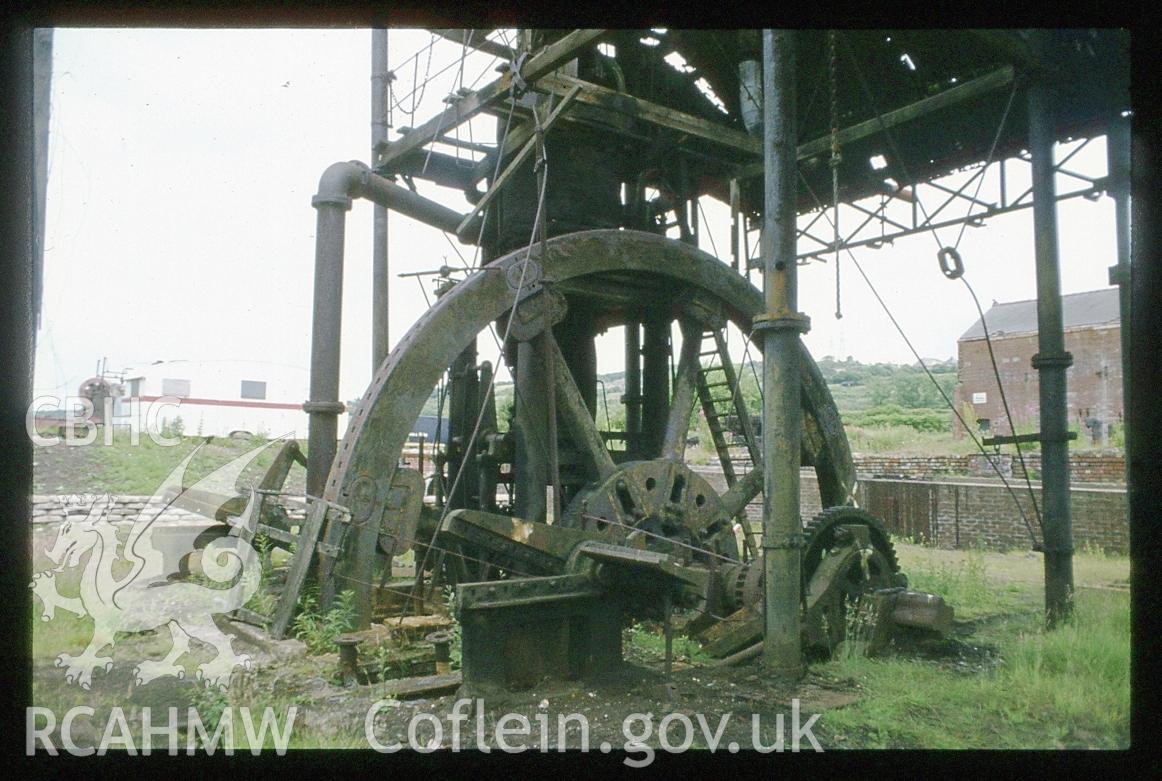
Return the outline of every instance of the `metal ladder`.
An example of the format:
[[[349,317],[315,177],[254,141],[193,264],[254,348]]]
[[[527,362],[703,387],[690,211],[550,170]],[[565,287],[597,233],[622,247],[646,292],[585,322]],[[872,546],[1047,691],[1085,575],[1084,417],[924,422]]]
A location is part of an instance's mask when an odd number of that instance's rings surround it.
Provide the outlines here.
[[[709,360],[701,365],[697,374],[697,392],[728,487],[733,486],[738,478],[750,472],[761,460],[761,454],[746,404],[739,389],[738,379],[730,357],[723,329],[711,327],[703,330],[700,358]],[[755,556],[757,549],[750,524],[744,516],[741,521],[750,555]],[[742,432],[742,439],[738,441],[734,428],[726,424],[733,416]]]

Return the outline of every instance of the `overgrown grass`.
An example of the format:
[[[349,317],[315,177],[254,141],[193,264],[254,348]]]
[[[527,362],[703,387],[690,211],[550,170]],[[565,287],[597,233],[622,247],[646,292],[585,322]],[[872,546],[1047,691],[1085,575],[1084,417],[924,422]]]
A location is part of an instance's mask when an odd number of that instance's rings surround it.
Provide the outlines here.
[[[1012,619],[997,635],[999,659],[995,670],[957,675],[938,663],[897,657],[870,659],[852,655],[837,659],[822,668],[826,673],[855,680],[866,695],[858,704],[825,713],[821,721],[833,745],[866,747],[985,748],[1054,748],[1067,747],[1122,748],[1129,745],[1129,600],[1126,594],[1086,591],[1078,593],[1075,620],[1053,631],[1042,630],[1040,610],[1032,609]]]
[[[845,427],[852,453],[890,453],[904,455],[962,455],[978,451],[969,438],[965,437],[957,439],[949,432],[918,431],[911,427],[902,425],[878,427],[863,427],[849,425]]]
[[[954,563],[945,562],[920,566],[908,570],[909,587],[916,590],[938,594],[954,607],[959,617],[968,618],[994,614],[1015,607],[1018,603],[1021,590],[1018,585],[990,582],[984,554],[979,550],[970,550],[965,561]]]
[[[243,438],[215,437],[206,445],[206,437],[184,437],[175,445],[160,445],[144,434],[135,446],[128,436],[119,431],[110,446],[103,443],[101,431],[94,444],[73,448],[71,453],[64,453],[64,444],[37,451],[37,472],[64,471],[52,485],[59,483],[74,492],[104,492],[133,495],[152,495],[173,470],[195,447],[202,446],[187,468],[183,485],[188,487],[234,458],[267,443],[267,439],[256,437]],[[278,453],[279,445],[273,445],[258,456],[238,478],[242,486],[258,482]],[[291,469],[287,481],[287,490],[300,490],[304,479],[304,471],[296,467]],[[67,466],[56,467],[55,459],[70,457]]]

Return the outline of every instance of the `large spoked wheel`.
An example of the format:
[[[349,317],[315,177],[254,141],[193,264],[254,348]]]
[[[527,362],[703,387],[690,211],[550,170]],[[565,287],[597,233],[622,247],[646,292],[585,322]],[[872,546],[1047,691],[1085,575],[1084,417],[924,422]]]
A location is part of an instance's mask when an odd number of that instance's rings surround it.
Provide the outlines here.
[[[446,474],[451,506],[513,513],[528,521],[545,519],[547,486],[561,488],[563,514],[558,523],[605,533],[612,541],[666,550],[690,558],[740,556],[731,524],[763,490],[754,425],[743,425],[731,405],[740,392],[733,371],[710,375],[716,352],[730,362],[720,340],[745,339],[763,306],[760,292],[719,260],[686,244],[648,233],[599,229],[549,239],[542,255],[539,248],[509,253],[454,286],[417,322],[385,361],[351,419],[330,473],[324,499],[351,509],[350,529],[342,536],[344,552],[331,572],[333,592],[352,588],[363,605],[385,559],[381,533],[395,540],[395,556],[417,543],[413,536],[397,530],[391,484],[413,423],[450,366],[464,377],[464,355],[496,356],[499,334],[510,334],[503,354],[515,387],[512,453],[495,455],[514,496],[498,505],[494,483],[476,471],[484,448],[478,423],[505,419],[505,410],[488,409],[481,417],[479,404],[495,404],[477,385],[476,407],[459,412],[478,436],[458,473],[473,490],[454,489],[456,474]],[[804,422],[803,463],[815,468],[823,507],[847,504],[856,479],[838,411],[816,366],[804,347],[800,375]],[[641,356],[640,387],[635,395],[627,381],[625,434],[611,436],[598,428],[599,413],[594,338],[599,332],[626,325],[627,362]],[[686,461],[692,414],[700,406],[717,441],[714,450],[728,479],[726,488]],[[761,344],[748,348],[761,361]],[[681,339],[670,339],[675,322]],[[477,564],[495,575],[497,566]],[[547,413],[555,405],[556,421]]]

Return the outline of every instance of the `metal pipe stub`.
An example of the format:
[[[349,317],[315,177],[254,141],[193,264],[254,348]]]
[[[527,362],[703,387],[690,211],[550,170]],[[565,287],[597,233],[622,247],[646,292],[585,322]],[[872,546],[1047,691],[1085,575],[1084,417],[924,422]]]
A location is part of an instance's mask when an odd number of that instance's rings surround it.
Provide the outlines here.
[[[452,632],[441,630],[425,635],[425,641],[432,644],[435,650],[436,675],[442,675],[449,674],[451,670],[450,666],[451,658],[451,644],[454,638]]]
[[[363,639],[357,635],[351,634],[341,634],[335,638],[335,644],[339,650],[339,673],[345,686],[354,686],[358,681],[359,666],[358,668],[359,654],[358,648]]]

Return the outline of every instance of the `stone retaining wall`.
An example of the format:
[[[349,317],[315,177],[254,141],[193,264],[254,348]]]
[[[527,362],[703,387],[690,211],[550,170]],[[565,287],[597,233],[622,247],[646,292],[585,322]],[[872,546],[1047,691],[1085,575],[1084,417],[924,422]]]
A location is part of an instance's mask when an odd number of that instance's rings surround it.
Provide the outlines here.
[[[67,519],[79,520],[85,517],[97,495],[80,496],[76,495],[32,495],[32,523],[60,523]],[[114,523],[132,522],[151,500],[150,496],[113,495],[107,518]],[[156,520],[168,523],[206,524],[214,520],[203,514],[170,506],[163,509]],[[302,519],[303,510],[291,501],[287,514],[293,519]],[[158,505],[159,510],[164,506],[163,502]]]

